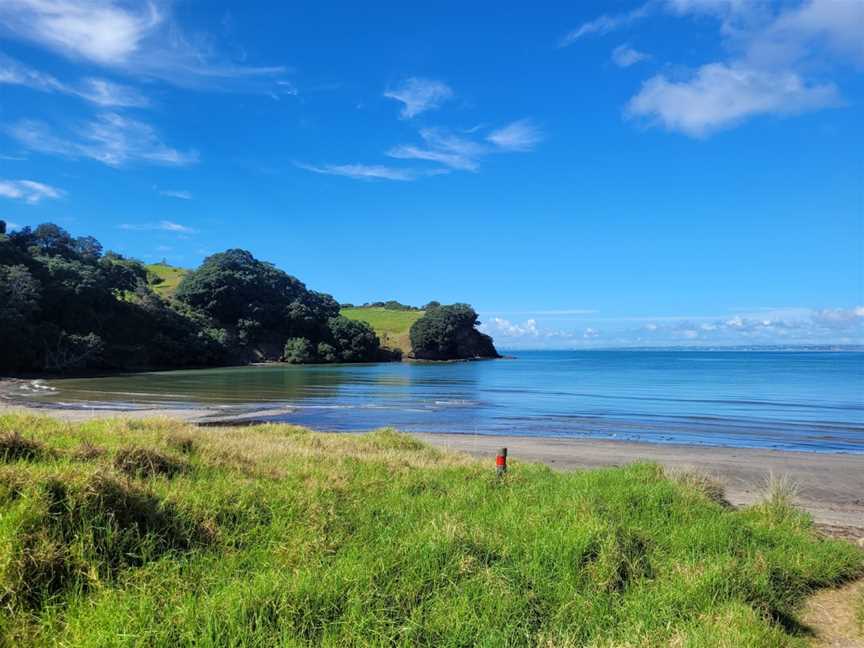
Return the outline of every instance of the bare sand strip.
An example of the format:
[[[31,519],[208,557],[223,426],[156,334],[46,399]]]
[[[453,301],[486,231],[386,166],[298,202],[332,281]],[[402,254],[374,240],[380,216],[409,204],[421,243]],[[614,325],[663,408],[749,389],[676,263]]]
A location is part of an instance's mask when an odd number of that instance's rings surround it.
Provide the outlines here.
[[[864,455],[816,453],[683,445],[640,443],[586,439],[564,439],[500,436],[415,434],[421,439],[431,444],[489,459],[491,465],[498,448],[507,447],[511,460],[543,463],[560,470],[615,466],[642,461],[655,462],[674,470],[694,470],[711,476],[724,485],[727,499],[734,505],[749,505],[761,499],[768,475],[786,476],[798,486],[797,504],[812,514],[818,524],[842,528],[849,527],[849,536],[864,537]]]

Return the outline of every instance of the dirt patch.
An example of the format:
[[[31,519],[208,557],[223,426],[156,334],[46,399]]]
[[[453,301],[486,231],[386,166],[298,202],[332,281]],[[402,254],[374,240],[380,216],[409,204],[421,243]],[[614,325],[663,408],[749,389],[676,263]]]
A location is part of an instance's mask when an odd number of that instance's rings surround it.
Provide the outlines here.
[[[841,588],[821,591],[809,599],[802,616],[802,623],[812,631],[811,645],[815,648],[864,648],[864,636],[860,631],[856,614],[856,606],[864,589],[864,580],[859,580]]]

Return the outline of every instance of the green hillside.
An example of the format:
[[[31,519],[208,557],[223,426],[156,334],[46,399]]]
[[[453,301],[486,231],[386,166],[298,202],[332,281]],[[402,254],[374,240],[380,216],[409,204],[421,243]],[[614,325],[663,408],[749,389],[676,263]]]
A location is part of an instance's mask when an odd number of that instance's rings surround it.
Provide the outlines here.
[[[408,311],[388,309],[379,307],[367,307],[365,308],[346,308],[341,310],[341,314],[350,319],[364,321],[371,325],[381,341],[382,345],[400,349],[407,354],[411,349],[409,333],[412,324],[426,313],[422,311]]]
[[[165,298],[169,298],[173,296],[180,282],[190,271],[183,268],[175,267],[165,263],[157,263],[146,265],[148,273],[153,276],[148,277],[149,284],[156,293]]]

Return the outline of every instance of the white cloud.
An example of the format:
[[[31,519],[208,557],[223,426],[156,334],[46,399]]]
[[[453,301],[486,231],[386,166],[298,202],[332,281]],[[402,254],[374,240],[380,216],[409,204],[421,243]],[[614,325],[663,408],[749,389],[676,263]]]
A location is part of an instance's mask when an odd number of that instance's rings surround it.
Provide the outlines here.
[[[71,93],[100,106],[109,107],[113,106],[122,107],[143,107],[149,105],[149,100],[133,88],[98,78],[85,78],[77,87],[73,88]]]
[[[770,114],[791,115],[840,104],[839,93],[833,84],[809,85],[796,73],[789,71],[774,72],[747,67],[741,64],[713,63],[700,67],[690,80],[675,82],[661,74],[653,77],[644,83],[639,93],[630,100],[625,111],[628,116],[646,118],[652,123],[659,124],[670,130],[681,132],[693,137],[704,137],[716,131],[736,125],[753,116]]]
[[[626,44],[622,44],[614,49],[611,56],[613,63],[619,67],[624,68],[629,67],[639,62],[651,57],[647,54],[639,51]]]
[[[409,119],[424,112],[437,108],[446,101],[454,97],[454,93],[448,85],[440,81],[414,77],[406,79],[399,87],[385,91],[384,96],[403,103],[403,107],[400,114],[402,118]]]
[[[141,107],[148,105],[149,101],[135,89],[98,78],[87,78],[76,84],[72,85],[62,82],[53,76],[28,67],[0,53],[0,83],[25,86],[38,91],[65,94],[78,97],[100,106]]]
[[[191,200],[193,196],[192,196],[191,192],[184,190],[159,190],[159,194],[163,196],[175,198],[185,200]]]
[[[469,139],[455,135],[439,128],[424,128],[419,133],[427,148],[423,148],[413,145],[403,145],[392,148],[386,153],[391,157],[399,159],[417,159],[438,162],[451,168],[461,170],[476,171],[479,166],[478,159],[488,153],[488,147]]]
[[[31,120],[23,120],[5,129],[9,134],[27,148],[39,152],[73,158],[90,158],[110,166],[119,167],[136,161],[171,166],[184,166],[197,162],[198,156],[195,151],[181,152],[164,144],[150,125],[115,113],[101,113],[95,120],[79,125],[76,129],[76,139],[59,136],[43,123]]]
[[[846,309],[841,308],[816,310],[813,314],[813,320],[818,324],[825,327],[835,329],[852,328],[864,325],[864,305]]]
[[[119,229],[138,231],[164,231],[182,234],[188,234],[195,233],[197,230],[187,226],[166,220],[162,220],[157,222],[138,224],[128,224],[126,223],[118,225]]]
[[[352,164],[336,165],[332,164],[320,165],[313,165],[301,163],[295,163],[299,168],[319,174],[342,176],[356,179],[369,180],[382,179],[398,181],[409,181],[416,180],[419,176],[417,172],[410,170],[378,165]]]
[[[11,36],[43,46],[72,59],[86,61],[132,74],[150,76],[181,85],[198,86],[274,77],[285,72],[284,67],[255,67],[235,64],[219,59],[211,44],[185,36],[170,12],[170,3],[163,0],[132,4],[118,0],[4,0],[0,5],[0,27]]]
[[[594,34],[603,35],[619,29],[645,17],[650,11],[650,2],[629,12],[614,15],[604,14],[595,19],[586,22],[568,33],[559,43],[559,47],[567,47],[585,36]]]
[[[506,152],[524,152],[532,150],[542,138],[542,133],[529,119],[523,119],[507,125],[487,135],[484,141],[477,141],[440,128],[425,128],[418,131],[425,144],[421,147],[413,144],[396,146],[387,151],[388,156],[399,159],[415,159],[435,162],[455,170],[477,171],[482,158],[491,154]],[[468,131],[475,134],[476,128]]]
[[[864,3],[859,0],[809,0],[780,13],[765,29],[752,34],[746,34],[747,59],[765,65],[790,64],[824,51],[839,58],[849,60],[859,66],[864,65]]]
[[[0,180],[0,196],[12,199],[21,200],[28,204],[36,204],[40,202],[44,199],[60,199],[65,193],[63,190],[38,182],[30,180]]]
[[[539,128],[529,119],[522,119],[511,123],[498,130],[492,132],[486,139],[494,144],[499,148],[506,151],[519,151],[521,152],[533,150],[539,142],[543,139],[543,135]]]
[[[479,168],[476,160],[458,154],[437,150],[419,147],[415,145],[399,145],[387,151],[388,156],[398,159],[414,159],[430,161],[442,164],[451,168],[455,169],[471,171],[475,171]]]
[[[816,69],[826,75],[835,64],[850,62],[860,67],[864,64],[864,2],[857,0],[799,0],[795,2],[767,3],[744,0],[650,0],[631,12],[601,16],[584,24],[569,34],[564,43],[569,44],[588,34],[605,34],[652,15],[664,12],[679,17],[697,16],[717,19],[722,47],[730,53],[728,59],[705,64],[695,70],[689,79],[671,79],[661,74],[647,80],[628,104],[625,113],[630,116],[646,117],[652,123],[696,137],[703,137],[719,130],[735,126],[756,115],[792,115],[840,105],[840,92],[830,80],[810,78]],[[621,45],[613,53],[613,61],[624,68],[638,62],[640,53]]]
[[[536,337],[540,334],[535,319],[528,319],[523,324],[514,323],[506,319],[498,317],[494,317],[480,326],[480,330],[492,336],[499,335],[511,338],[516,337]]]
[[[731,346],[847,344],[864,344],[864,305],[849,308],[803,309],[782,309],[775,312],[789,312],[787,317],[759,316],[740,314],[721,318],[702,316],[670,316],[655,318],[629,316],[625,317],[589,318],[586,327],[584,318],[578,318],[571,328],[549,328],[532,318],[521,323],[498,317],[485,317],[481,330],[493,336],[502,348],[566,348],[660,346]],[[602,329],[596,327],[596,322],[604,322]]]

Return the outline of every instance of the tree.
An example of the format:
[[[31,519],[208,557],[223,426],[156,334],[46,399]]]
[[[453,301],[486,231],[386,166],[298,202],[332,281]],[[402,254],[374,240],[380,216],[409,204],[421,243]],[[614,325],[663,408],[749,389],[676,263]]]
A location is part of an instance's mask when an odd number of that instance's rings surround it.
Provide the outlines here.
[[[39,309],[41,297],[41,285],[23,264],[13,266],[0,266],[0,368],[4,367],[16,370],[25,368],[34,361],[36,352],[36,325],[35,316]]]
[[[330,318],[328,325],[331,344],[336,350],[341,361],[346,362],[371,362],[378,359],[380,346],[380,342],[374,331],[368,323],[349,319],[342,316]]]
[[[315,346],[306,338],[295,338],[287,339],[284,349],[282,358],[284,362],[295,364],[307,364],[316,362],[318,358],[316,352]]]
[[[468,304],[456,304],[431,309],[415,322],[409,332],[414,357],[419,359],[440,360],[476,358],[495,358],[500,357],[495,349],[491,337],[482,333],[474,328],[479,325],[477,313]]]

